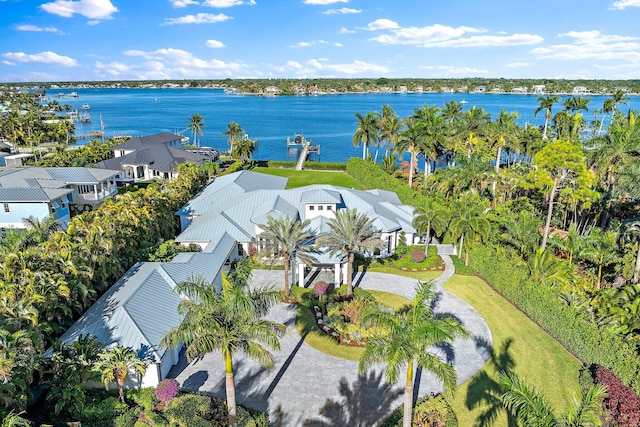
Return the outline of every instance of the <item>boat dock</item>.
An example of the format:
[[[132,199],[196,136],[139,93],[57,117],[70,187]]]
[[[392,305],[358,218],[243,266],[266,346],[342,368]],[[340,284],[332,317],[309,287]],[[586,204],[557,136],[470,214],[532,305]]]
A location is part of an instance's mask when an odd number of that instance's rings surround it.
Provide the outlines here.
[[[303,135],[297,133],[294,137],[293,142],[290,137],[287,137],[287,150],[294,148],[300,147],[300,154],[295,169],[298,170],[302,170],[304,162],[306,161],[311,154],[315,154],[318,156],[318,160],[320,160],[320,144],[313,144],[311,140],[306,140]]]

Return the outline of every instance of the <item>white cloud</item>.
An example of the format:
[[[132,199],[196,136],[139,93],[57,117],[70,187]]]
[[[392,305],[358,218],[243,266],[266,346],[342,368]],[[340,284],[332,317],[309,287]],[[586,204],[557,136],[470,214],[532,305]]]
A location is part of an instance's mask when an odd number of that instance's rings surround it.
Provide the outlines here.
[[[41,32],[46,32],[57,33],[62,34],[62,31],[54,27],[41,27],[34,25],[19,25],[15,28],[19,31]]]
[[[598,31],[585,31],[581,32],[571,31],[560,35],[562,37],[567,37],[573,39],[573,43],[551,45],[532,49],[532,53],[540,59],[582,60],[584,59],[609,60],[618,59],[623,60],[640,61],[640,39],[636,37],[603,34]]]
[[[196,5],[200,4],[197,1],[193,0],[170,0],[171,4],[175,7],[180,8],[185,7],[189,5]]]
[[[192,69],[213,70],[228,70],[235,71],[240,70],[246,67],[243,63],[226,63],[220,60],[214,59],[207,60],[196,57],[189,52],[181,49],[168,48],[164,48],[153,51],[129,50],[123,53],[128,56],[137,56],[158,64],[169,63],[171,68],[183,68],[188,69],[190,66]]]
[[[77,1],[67,0],[56,0],[52,2],[42,4],[41,8],[49,13],[64,17],[71,17],[75,14],[81,15],[87,18],[99,20],[102,19],[113,19],[112,14],[118,12],[118,9],[112,4],[110,0],[81,0]]]
[[[517,62],[513,63],[510,63],[506,65],[506,66],[510,68],[514,68],[525,67],[530,66],[530,64],[525,62]]]
[[[223,22],[233,18],[221,13],[219,14],[199,13],[195,15],[187,15],[182,17],[176,18],[169,18],[165,20],[165,25],[186,24],[207,24]]]
[[[207,47],[216,48],[223,48],[225,47],[224,43],[221,42],[217,40],[216,40],[211,39],[206,41],[206,45]]]
[[[465,26],[453,27],[437,24],[424,27],[410,27],[393,29],[387,34],[382,34],[369,40],[390,45],[413,45],[426,48],[435,47],[477,47],[500,46],[511,46],[535,44],[543,41],[542,37],[532,34],[522,34],[474,35],[480,33],[487,33],[486,29]]]
[[[338,9],[330,9],[326,11],[320,12],[323,14],[329,15],[338,14],[355,14],[360,13],[363,11],[361,9],[345,8],[342,8]]]
[[[324,40],[318,40],[316,41],[309,41],[311,42],[305,41],[299,42],[292,45],[289,47],[295,48],[306,47],[310,47],[319,44],[325,44],[328,42]]]
[[[341,27],[339,31],[340,34],[351,34],[356,33],[356,31],[347,29],[346,27]]]
[[[378,19],[370,23],[365,27],[363,29],[374,31],[392,29],[396,29],[400,28],[399,24],[394,21],[384,18]]]
[[[640,0],[618,0],[620,1],[615,1],[612,5],[612,9],[615,9],[622,10],[628,7],[640,7]]]
[[[462,75],[469,76],[473,76],[481,74],[488,74],[488,69],[482,69],[467,67],[449,66],[439,65],[437,66],[422,66],[419,68],[426,70],[439,71],[443,71],[449,74]]]
[[[206,0],[201,4],[204,6],[212,7],[217,8],[226,8],[243,4],[243,0]]]
[[[348,3],[348,0],[304,0],[303,4],[318,5],[328,5],[338,3]]]
[[[29,63],[34,62],[69,67],[73,67],[78,65],[76,60],[67,56],[62,56],[50,51],[33,54],[27,54],[23,52],[10,52],[0,55],[4,58],[12,62],[20,62]]]
[[[345,46],[341,43],[337,42],[333,44],[335,45],[333,46],[338,47],[343,47]]]

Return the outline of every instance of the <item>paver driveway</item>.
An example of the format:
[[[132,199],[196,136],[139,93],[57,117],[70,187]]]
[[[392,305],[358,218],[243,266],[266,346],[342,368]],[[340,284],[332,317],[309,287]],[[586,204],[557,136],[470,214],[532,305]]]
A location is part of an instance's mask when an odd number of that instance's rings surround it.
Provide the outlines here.
[[[365,376],[358,376],[358,363],[329,356],[305,344],[295,330],[295,306],[279,304],[271,310],[268,318],[285,323],[289,333],[281,339],[281,351],[274,353],[275,369],[265,370],[252,360],[236,354],[234,367],[238,403],[261,410],[269,410],[274,424],[285,426],[319,425],[342,426],[372,426],[403,401],[403,383],[391,386],[386,384],[382,376],[382,365],[373,369]],[[466,381],[482,368],[490,354],[491,336],[487,323],[469,304],[442,289],[440,285],[454,273],[453,266],[448,256],[444,256],[446,271],[436,280],[438,293],[436,312],[450,313],[458,317],[475,338],[468,340],[456,340],[449,348],[437,349],[451,361],[458,374],[458,384]],[[217,397],[225,397],[224,364],[219,351],[187,364],[183,359],[168,375],[177,379],[185,390],[204,392]],[[370,271],[353,279],[363,288],[386,291],[413,298],[416,279]],[[420,396],[439,391],[441,387],[429,373],[418,373],[415,395]],[[282,284],[282,271],[253,270],[253,284]]]

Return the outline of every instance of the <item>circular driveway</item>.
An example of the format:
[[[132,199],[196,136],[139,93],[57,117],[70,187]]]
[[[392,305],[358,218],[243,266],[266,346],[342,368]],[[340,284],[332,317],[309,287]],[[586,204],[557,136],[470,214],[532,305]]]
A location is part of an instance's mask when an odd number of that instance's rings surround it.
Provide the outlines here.
[[[258,363],[241,355],[235,355],[234,366],[237,399],[240,404],[260,410],[268,410],[274,425],[289,426],[373,426],[396,407],[403,403],[404,378],[396,385],[385,384],[381,365],[370,370],[366,376],[358,375],[358,362],[339,359],[325,354],[304,343],[295,329],[295,305],[278,304],[270,311],[268,318],[287,324],[288,333],[281,340],[281,351],[273,352],[275,368],[268,370],[260,367]],[[437,294],[435,312],[452,314],[458,318],[473,335],[473,339],[457,340],[450,345],[436,350],[454,366],[458,375],[458,384],[465,382],[483,367],[491,352],[491,333],[484,319],[466,302],[442,289],[442,283],[454,274],[453,266],[448,256],[444,256],[446,271],[435,281]],[[224,398],[225,394],[224,362],[219,352],[213,352],[187,365],[182,354],[180,362],[168,375],[177,379],[184,390],[197,391]],[[366,272],[357,275],[353,282],[363,288],[391,292],[413,300],[416,279],[382,273]],[[414,398],[441,391],[441,386],[429,373],[417,371]],[[283,271],[253,270],[253,283],[277,285],[283,282]]]

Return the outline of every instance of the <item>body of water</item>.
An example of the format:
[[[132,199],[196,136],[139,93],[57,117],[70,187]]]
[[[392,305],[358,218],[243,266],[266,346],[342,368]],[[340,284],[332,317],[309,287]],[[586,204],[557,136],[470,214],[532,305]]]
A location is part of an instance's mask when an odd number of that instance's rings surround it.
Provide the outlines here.
[[[544,124],[544,111],[534,118],[533,113],[539,104],[536,95],[460,94],[423,93],[419,94],[361,94],[265,97],[257,96],[229,95],[216,89],[76,89],[77,98],[63,97],[54,99],[82,112],[82,104],[90,105],[91,123],[77,123],[76,134],[86,134],[101,130],[101,117],[107,137],[121,134],[143,136],[161,132],[182,132],[191,138],[191,132],[186,130],[190,117],[197,113],[204,118],[204,134],[199,138],[202,146],[208,146],[223,151],[227,149],[227,138],[223,133],[231,121],[237,121],[251,138],[259,140],[254,159],[297,160],[297,149],[287,150],[286,139],[299,133],[320,146],[320,160],[344,162],[353,156],[361,157],[362,150],[353,146],[352,137],[356,129],[355,112],[365,114],[371,111],[380,111],[383,104],[391,105],[399,117],[407,116],[425,103],[443,108],[445,103],[453,100],[466,101],[463,112],[475,105],[482,108],[495,119],[501,109],[519,112],[519,124],[529,123],[540,126]],[[606,96],[591,96],[590,111],[601,109]],[[628,104],[619,106],[620,110],[640,109],[640,99],[632,97]],[[594,117],[592,112],[587,112],[584,117],[590,122]],[[563,109],[559,102],[555,107],[554,113]],[[318,160],[313,154],[310,160]],[[50,92],[52,99],[56,94]]]

